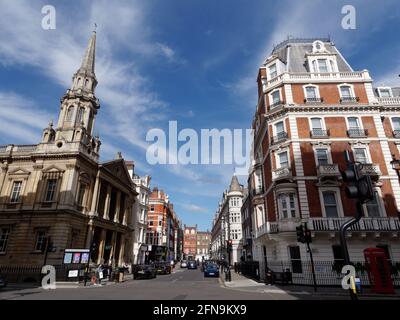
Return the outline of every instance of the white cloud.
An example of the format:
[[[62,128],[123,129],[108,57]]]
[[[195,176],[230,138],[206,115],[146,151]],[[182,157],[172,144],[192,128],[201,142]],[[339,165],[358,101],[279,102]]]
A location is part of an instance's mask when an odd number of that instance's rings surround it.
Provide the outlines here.
[[[0,91],[0,131],[2,138],[1,140],[7,143],[37,143],[40,138],[40,131],[45,128],[51,119],[51,115],[33,103],[31,100],[18,95],[12,92],[4,92]]]
[[[181,204],[182,208],[183,208],[188,211],[192,212],[207,213],[209,210],[206,208],[193,204]]]

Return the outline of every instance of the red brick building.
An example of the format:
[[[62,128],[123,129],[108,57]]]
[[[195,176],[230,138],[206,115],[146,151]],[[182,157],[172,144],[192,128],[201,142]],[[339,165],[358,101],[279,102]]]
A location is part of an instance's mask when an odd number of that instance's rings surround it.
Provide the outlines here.
[[[193,259],[196,257],[197,249],[197,224],[193,227],[188,226],[184,225],[184,231],[183,229],[184,234],[183,249],[184,254],[184,258],[189,259]]]
[[[164,260],[168,261],[172,260],[176,260],[178,254],[177,249],[178,247],[177,242],[179,223],[178,218],[174,210],[173,204],[171,203],[167,194],[157,188],[154,188],[151,193],[149,199],[149,208],[148,212],[146,244],[152,245],[152,250],[150,254],[154,260]]]
[[[355,214],[355,204],[345,196],[340,171],[346,168],[344,151],[349,151],[353,159],[364,164],[363,172],[371,176],[375,189],[375,199],[364,205],[364,217],[349,235],[348,244],[352,261],[364,261],[363,250],[369,247],[382,247],[393,261],[400,261],[400,245],[398,239],[400,228],[398,213],[400,209],[400,194],[399,179],[391,164],[392,158],[400,159],[400,100],[398,88],[373,88],[373,81],[367,70],[354,71],[332,42],[328,39],[290,39],[274,47],[272,54],[258,70],[258,104],[253,123],[255,132],[254,141],[253,165],[249,186],[252,197],[253,249],[254,259],[260,261],[262,278],[266,262],[270,266],[285,261],[290,263],[308,261],[309,257],[304,245],[297,243],[295,227],[304,221],[312,231],[314,259],[326,261],[338,261],[343,259],[339,245],[338,230],[341,224]]]

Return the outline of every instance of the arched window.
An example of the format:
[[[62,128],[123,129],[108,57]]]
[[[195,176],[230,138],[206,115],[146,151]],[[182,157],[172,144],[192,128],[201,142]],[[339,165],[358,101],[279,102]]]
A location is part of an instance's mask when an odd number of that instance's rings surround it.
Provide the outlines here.
[[[77,120],[77,122],[80,123],[83,121],[84,113],[84,108],[82,107],[80,108],[79,109]]]
[[[85,87],[89,88],[89,81],[87,78],[85,81]]]
[[[67,110],[66,119],[66,121],[71,121],[72,119],[73,114],[74,110],[74,106],[70,106]]]

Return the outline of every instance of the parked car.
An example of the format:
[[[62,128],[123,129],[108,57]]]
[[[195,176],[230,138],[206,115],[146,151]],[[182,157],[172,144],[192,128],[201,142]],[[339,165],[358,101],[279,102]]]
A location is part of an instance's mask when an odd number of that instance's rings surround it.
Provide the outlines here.
[[[204,273],[204,277],[219,277],[219,269],[218,265],[210,263],[205,267]]]
[[[180,266],[182,268],[187,268],[188,265],[187,264],[186,260],[182,260]]]
[[[171,274],[172,269],[171,264],[170,264],[166,262],[158,262],[154,264],[155,268],[155,269],[157,273],[158,274]]]
[[[193,261],[189,261],[187,267],[189,269],[197,269],[197,265],[196,261],[192,260]]]
[[[134,280],[135,279],[149,279],[156,278],[157,274],[157,272],[153,265],[136,265],[133,271]]]
[[[0,289],[3,288],[5,288],[7,286],[7,282],[6,278],[0,275]]]

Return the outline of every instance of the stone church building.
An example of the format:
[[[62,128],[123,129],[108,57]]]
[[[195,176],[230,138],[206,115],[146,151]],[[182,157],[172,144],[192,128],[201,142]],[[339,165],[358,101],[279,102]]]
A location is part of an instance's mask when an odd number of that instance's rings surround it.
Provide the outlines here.
[[[95,263],[107,262],[116,266],[131,262],[132,248],[132,211],[137,193],[124,161],[120,154],[115,160],[99,164],[100,139],[93,135],[95,118],[100,107],[99,101],[94,94],[97,83],[95,72],[95,55],[96,33],[93,32],[80,67],[73,76],[71,87],[62,98],[57,125],[54,129],[52,123],[44,129],[41,141],[36,145],[12,145],[0,146],[0,266],[18,266],[23,265],[40,266],[44,263],[61,266],[65,249],[94,249],[90,259]],[[43,250],[50,242],[53,248],[46,255]]]

